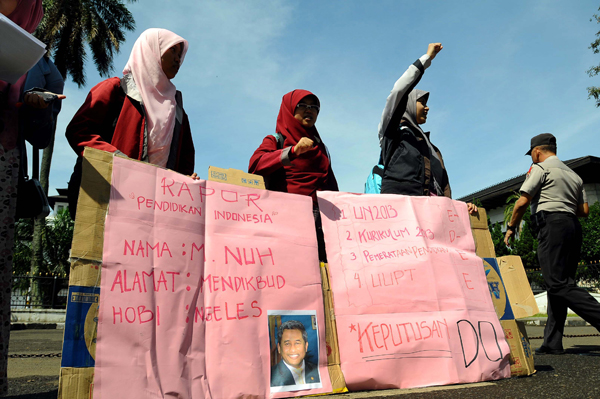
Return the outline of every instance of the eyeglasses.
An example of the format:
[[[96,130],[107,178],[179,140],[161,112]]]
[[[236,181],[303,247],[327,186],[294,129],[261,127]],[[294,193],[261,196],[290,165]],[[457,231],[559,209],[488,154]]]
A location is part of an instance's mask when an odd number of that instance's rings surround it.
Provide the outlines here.
[[[320,106],[316,105],[311,105],[303,103],[298,103],[296,107],[298,109],[302,110],[306,110],[315,109],[318,114],[320,110]]]

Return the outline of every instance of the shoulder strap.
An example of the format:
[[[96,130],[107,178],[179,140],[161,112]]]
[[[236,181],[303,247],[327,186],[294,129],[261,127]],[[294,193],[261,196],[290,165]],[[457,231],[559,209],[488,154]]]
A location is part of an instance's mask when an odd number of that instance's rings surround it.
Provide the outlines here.
[[[275,137],[277,144],[277,149],[283,149],[284,147],[284,138],[282,134],[278,132],[275,132],[277,133],[271,135]]]
[[[373,166],[372,173],[375,175],[377,175],[383,178],[383,169],[381,165],[380,164]]]

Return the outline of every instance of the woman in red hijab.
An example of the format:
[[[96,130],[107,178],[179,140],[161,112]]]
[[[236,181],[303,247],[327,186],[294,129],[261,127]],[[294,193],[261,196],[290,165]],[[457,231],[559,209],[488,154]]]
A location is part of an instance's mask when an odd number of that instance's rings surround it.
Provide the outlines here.
[[[282,101],[276,124],[276,134],[265,137],[259,148],[255,151],[250,160],[248,172],[264,176],[268,190],[279,191],[311,196],[313,201],[313,207],[319,243],[319,257],[321,261],[326,261],[320,217],[317,204],[316,191],[338,191],[338,186],[331,166],[329,154],[315,126],[320,109],[319,99],[311,92],[304,90],[295,90],[284,95]]]

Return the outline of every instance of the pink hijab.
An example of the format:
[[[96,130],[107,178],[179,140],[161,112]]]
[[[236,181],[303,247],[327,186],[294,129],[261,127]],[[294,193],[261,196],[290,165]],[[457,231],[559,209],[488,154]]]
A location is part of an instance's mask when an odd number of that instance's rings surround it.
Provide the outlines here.
[[[25,74],[14,84],[8,90],[8,109],[0,110],[0,116],[5,124],[4,130],[0,135],[0,144],[6,150],[10,150],[16,147],[18,132],[18,112],[16,105],[19,99],[27,74]],[[42,0],[19,0],[15,9],[8,17],[12,21],[30,33],[34,32],[41,20],[43,16]],[[9,85],[5,82],[0,80],[0,91],[5,92]]]
[[[161,57],[171,47],[180,43],[184,44],[181,60],[182,64],[188,48],[188,41],[168,30],[152,28],[143,32],[134,44],[130,57],[123,71],[124,75],[131,74],[141,95],[147,116],[148,130],[148,150],[150,163],[165,167],[168,160],[176,114],[176,87],[167,77],[162,69]]]

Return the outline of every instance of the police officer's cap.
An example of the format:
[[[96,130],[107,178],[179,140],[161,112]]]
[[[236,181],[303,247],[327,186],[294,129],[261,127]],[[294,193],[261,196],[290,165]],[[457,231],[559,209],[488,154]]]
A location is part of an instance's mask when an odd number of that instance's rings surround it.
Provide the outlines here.
[[[531,155],[532,150],[537,146],[552,145],[556,146],[556,137],[549,133],[543,133],[536,136],[531,139],[531,146],[530,150],[524,155]]]

